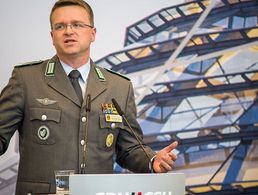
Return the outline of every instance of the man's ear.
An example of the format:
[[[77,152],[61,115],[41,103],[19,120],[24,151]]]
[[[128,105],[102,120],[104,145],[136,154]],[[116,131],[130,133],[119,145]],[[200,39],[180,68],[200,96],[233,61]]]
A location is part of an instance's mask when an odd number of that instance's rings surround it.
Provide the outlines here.
[[[94,42],[96,38],[96,31],[97,31],[95,27],[93,28],[92,29],[92,37],[91,42]]]
[[[52,43],[54,46],[53,36],[53,32],[51,30],[50,34],[52,39]]]

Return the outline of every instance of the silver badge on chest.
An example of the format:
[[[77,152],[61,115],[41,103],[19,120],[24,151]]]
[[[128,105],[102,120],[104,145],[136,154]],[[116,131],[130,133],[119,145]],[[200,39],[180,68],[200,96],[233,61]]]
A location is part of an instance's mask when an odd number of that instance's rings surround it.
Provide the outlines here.
[[[40,127],[39,127],[38,131],[38,135],[39,139],[43,140],[47,140],[50,135],[50,131],[48,127],[46,126],[42,126]]]

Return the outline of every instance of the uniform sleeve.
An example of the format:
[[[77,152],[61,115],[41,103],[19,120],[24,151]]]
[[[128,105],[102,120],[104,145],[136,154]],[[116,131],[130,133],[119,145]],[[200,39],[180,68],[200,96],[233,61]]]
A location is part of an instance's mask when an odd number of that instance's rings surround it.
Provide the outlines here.
[[[18,129],[23,117],[24,97],[24,91],[23,91],[21,79],[19,77],[19,68],[15,68],[10,79],[8,84],[7,85],[3,90],[0,95],[0,155],[2,155],[7,149],[11,138],[16,130]]]
[[[150,167],[150,161],[146,156],[143,150],[136,139],[130,131],[130,130],[126,125],[126,129],[122,131],[120,131],[118,141],[117,161],[122,167],[126,168],[131,171],[138,173],[151,172]],[[127,119],[129,123],[134,130],[135,134],[137,135],[139,139],[142,143],[145,150],[149,155],[150,158],[154,158],[152,157],[155,156],[155,152],[149,147],[144,144],[142,138],[143,138],[143,134],[140,126],[138,122],[137,121],[137,114],[134,95],[133,88],[131,82],[130,82],[125,111],[125,116]]]

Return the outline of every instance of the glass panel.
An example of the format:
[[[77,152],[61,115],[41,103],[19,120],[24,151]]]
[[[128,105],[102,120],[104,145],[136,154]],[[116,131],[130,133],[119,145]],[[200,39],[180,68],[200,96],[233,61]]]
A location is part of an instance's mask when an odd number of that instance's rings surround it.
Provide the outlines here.
[[[115,56],[108,56],[108,58],[107,59],[112,63],[115,65],[117,65],[121,63],[120,59],[119,61]]]
[[[209,36],[212,40],[216,40],[220,35],[219,33],[212,33],[214,34],[210,34]]]
[[[161,52],[165,52],[174,50],[179,46],[174,42],[172,42],[168,44],[161,44],[159,49]]]
[[[246,81],[239,75],[236,76],[233,76],[228,78],[231,84],[237,83],[241,83]]]
[[[251,74],[246,74],[247,77],[253,81],[257,81],[258,79],[258,73],[249,73]]]
[[[213,40],[217,42],[224,41],[228,41],[238,39],[243,39],[243,37],[240,32],[234,32],[232,33],[223,33],[219,34],[219,35],[218,37],[218,33],[214,34],[211,34],[210,36]]]
[[[150,31],[154,29],[145,21],[141,23],[136,26],[138,27],[145,33],[149,32]]]
[[[245,21],[245,26],[246,28],[251,27],[255,27],[257,24],[257,16],[253,16],[251,17],[247,17]]]
[[[149,109],[148,110],[146,113],[146,116],[149,117],[159,119],[161,118],[161,111],[160,107],[152,106],[154,107],[152,107]]]
[[[174,19],[169,13],[166,9],[165,11],[160,12],[160,14],[168,21],[172,21],[170,20]]]
[[[170,8],[172,9],[165,10],[174,18],[178,18],[182,16],[177,12],[175,8]]]
[[[223,18],[223,19],[218,21],[213,24],[215,26],[226,28],[228,28],[229,22],[229,18],[227,17],[228,18]]]
[[[203,11],[201,7],[200,7],[198,3],[191,3],[186,5],[180,6],[180,8],[184,13],[184,14],[188,16],[189,15],[200,13]]]
[[[100,61],[96,64],[102,67],[110,69],[111,68],[113,67],[111,66],[105,59]]]
[[[141,58],[146,57],[152,53],[152,49],[151,51],[150,47],[145,47],[141,48],[133,50],[128,51],[129,54],[135,58]]]
[[[227,0],[230,4],[234,4],[239,3],[239,0]]]
[[[117,59],[118,58],[121,62],[125,62],[130,60],[130,58],[123,52],[124,53],[120,53],[115,55]]]
[[[243,28],[244,26],[244,18],[236,16],[233,17],[233,21],[232,28],[234,29]]]
[[[165,23],[158,15],[154,15],[156,16],[152,16],[149,20],[150,22],[154,24],[154,25],[158,27],[159,26],[160,26]]]
[[[212,2],[209,0],[202,0],[201,3],[206,7]],[[219,3],[218,1],[217,5]]]
[[[126,45],[130,45],[130,44],[135,42],[135,41],[130,34],[128,37],[128,42],[127,40]]]
[[[205,36],[198,36],[200,37],[196,37],[191,40],[197,45],[200,45],[209,43],[209,42]]]
[[[154,38],[156,38],[156,42],[160,42],[164,41],[169,40],[169,32],[165,32],[167,31],[163,32],[157,33],[156,37]]]
[[[137,31],[135,27],[133,27],[129,29],[130,35],[135,37],[136,38],[140,37],[141,35],[138,30]]]
[[[170,37],[171,35],[171,39],[175,39],[180,38],[186,36],[188,32],[186,31],[182,31],[184,32],[175,32],[171,33]]]
[[[190,64],[187,68],[187,70],[189,70],[197,73],[201,75],[205,73],[216,61],[216,59],[209,59],[204,61],[203,61]]]
[[[253,29],[247,32],[247,36],[250,38],[254,38],[258,37],[258,28],[254,28],[256,29]]]
[[[217,86],[227,84],[226,82],[225,84],[225,78],[210,78],[212,79],[208,79],[208,82],[215,86]]]

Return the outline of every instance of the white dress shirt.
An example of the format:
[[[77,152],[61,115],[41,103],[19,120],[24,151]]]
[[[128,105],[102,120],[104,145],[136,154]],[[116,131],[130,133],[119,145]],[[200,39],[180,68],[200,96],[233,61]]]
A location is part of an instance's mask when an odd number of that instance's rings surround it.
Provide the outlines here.
[[[77,69],[80,72],[81,76],[79,79],[79,83],[82,91],[83,97],[84,98],[86,90],[87,82],[88,77],[90,69],[90,60],[88,60],[88,62]],[[68,76],[71,71],[74,70],[72,67],[66,64],[60,60],[62,66],[67,75]]]

